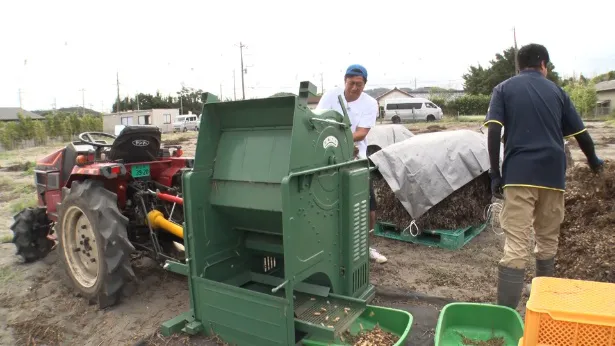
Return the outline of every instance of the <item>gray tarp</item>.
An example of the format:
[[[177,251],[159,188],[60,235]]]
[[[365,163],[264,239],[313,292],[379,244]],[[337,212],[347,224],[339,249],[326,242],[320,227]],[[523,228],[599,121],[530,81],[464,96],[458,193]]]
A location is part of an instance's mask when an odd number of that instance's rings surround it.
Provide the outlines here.
[[[366,137],[368,147],[374,145],[380,147],[381,149],[389,146],[395,143],[400,142],[415,135],[403,125],[397,124],[385,124],[383,125],[377,125],[371,128]]]
[[[410,138],[386,147],[369,157],[376,166],[392,190],[408,212],[415,219],[419,218],[432,207],[463,186],[490,168],[487,144],[487,135],[469,130],[455,130],[415,135]],[[500,158],[503,158],[502,147]]]

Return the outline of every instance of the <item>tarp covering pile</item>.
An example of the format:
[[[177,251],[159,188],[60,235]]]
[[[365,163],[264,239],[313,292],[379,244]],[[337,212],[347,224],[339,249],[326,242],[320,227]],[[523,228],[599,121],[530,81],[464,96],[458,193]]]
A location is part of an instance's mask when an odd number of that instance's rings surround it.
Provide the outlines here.
[[[378,218],[384,221],[393,222],[400,228],[406,228],[414,220],[419,229],[456,229],[478,224],[485,221],[483,217],[485,209],[491,202],[490,181],[486,172],[490,169],[486,135],[469,130],[450,131],[420,134],[386,147],[369,157],[376,166],[384,181],[376,179],[374,185],[379,205]]]
[[[395,124],[387,124],[383,125],[378,125],[370,129],[366,138],[368,145],[368,156],[381,149],[389,146],[395,143],[405,140],[414,136],[414,134],[403,125]]]

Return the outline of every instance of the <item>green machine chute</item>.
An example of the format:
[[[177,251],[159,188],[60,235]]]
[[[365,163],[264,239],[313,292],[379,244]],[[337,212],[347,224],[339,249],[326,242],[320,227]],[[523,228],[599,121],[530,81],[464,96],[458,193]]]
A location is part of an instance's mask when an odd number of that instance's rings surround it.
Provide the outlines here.
[[[299,340],[333,342],[364,313],[376,291],[369,281],[368,228],[369,220],[369,165],[367,160],[354,160],[352,135],[348,116],[334,111],[313,111],[307,108],[307,97],[316,89],[310,82],[301,82],[299,97],[277,97],[220,103],[215,96],[206,93],[193,167],[183,174],[186,263],[168,262],[165,268],[188,276],[191,307],[189,311],[163,324],[162,332],[167,335],[176,332],[215,334],[227,342],[238,345],[293,345]]]

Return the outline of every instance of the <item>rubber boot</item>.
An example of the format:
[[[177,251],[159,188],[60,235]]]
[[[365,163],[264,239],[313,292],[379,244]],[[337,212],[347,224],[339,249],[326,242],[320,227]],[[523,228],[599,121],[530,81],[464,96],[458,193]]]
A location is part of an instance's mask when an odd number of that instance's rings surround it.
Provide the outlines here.
[[[535,277],[553,277],[554,275],[554,258],[550,258],[552,259],[542,260],[536,260],[536,273]],[[531,283],[526,285],[526,289],[528,297],[531,293]]]
[[[498,270],[497,305],[505,306],[516,309],[520,301],[523,290],[524,279],[525,273],[525,269],[518,269],[506,267],[499,265]]]
[[[540,277],[544,276],[549,277],[553,277],[554,275],[554,258],[550,258],[552,259],[542,260],[536,260],[536,277]]]

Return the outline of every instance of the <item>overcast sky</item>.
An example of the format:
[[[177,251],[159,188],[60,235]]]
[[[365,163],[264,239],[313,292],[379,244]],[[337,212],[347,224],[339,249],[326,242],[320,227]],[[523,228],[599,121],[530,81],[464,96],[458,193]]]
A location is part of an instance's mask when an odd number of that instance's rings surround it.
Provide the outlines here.
[[[108,112],[116,96],[116,72],[119,72],[121,97],[138,92],[153,93],[158,90],[165,94],[178,91],[182,84],[233,98],[233,70],[235,70],[237,99],[241,97],[241,85],[239,41],[247,46],[244,51],[246,97],[265,97],[280,91],[297,92],[300,80],[310,80],[320,88],[322,73],[325,90],[343,82],[343,73],[348,64],[362,63],[369,72],[367,87],[414,87],[431,86],[462,88],[462,76],[470,64],[485,64],[499,52],[513,44],[512,26],[516,26],[518,46],[532,42],[546,45],[558,72],[565,76],[581,73],[589,76],[615,70],[615,35],[609,15],[615,12],[615,1],[590,1],[576,2],[520,0],[510,2],[437,0],[425,1],[369,1],[315,0],[303,2],[293,1],[151,1],[70,1],[66,0],[38,1],[2,1],[2,18],[0,27],[0,107],[19,106],[20,88],[23,108],[30,110],[53,108],[54,99],[57,107],[81,106],[83,88],[87,107]]]

